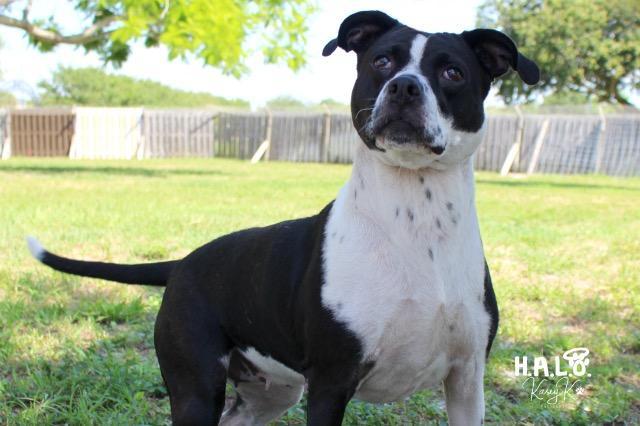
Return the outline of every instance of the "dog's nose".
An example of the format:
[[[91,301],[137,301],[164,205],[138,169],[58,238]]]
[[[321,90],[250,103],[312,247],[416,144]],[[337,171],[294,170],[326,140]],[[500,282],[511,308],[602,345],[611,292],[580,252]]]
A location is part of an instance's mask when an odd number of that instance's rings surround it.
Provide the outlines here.
[[[419,80],[414,75],[401,75],[390,81],[388,87],[388,93],[391,99],[400,102],[408,102],[419,99],[423,96],[423,87]]]

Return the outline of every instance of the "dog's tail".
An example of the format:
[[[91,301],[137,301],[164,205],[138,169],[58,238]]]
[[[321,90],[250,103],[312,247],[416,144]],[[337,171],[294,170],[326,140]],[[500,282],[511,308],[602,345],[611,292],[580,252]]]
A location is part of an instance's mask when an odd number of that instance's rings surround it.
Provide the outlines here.
[[[96,278],[130,284],[135,284],[157,286],[166,286],[170,274],[178,261],[170,261],[142,264],[133,264],[129,265],[89,261],[84,261],[71,259],[56,255],[44,249],[37,239],[33,237],[27,237],[28,248],[35,259],[52,268],[59,271],[76,275]]]

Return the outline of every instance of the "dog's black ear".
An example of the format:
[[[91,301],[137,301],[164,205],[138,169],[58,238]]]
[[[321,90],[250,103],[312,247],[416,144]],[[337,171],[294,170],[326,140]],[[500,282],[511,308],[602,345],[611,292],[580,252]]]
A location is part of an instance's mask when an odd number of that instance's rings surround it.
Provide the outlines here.
[[[475,53],[483,67],[487,70],[492,78],[499,77],[505,73],[511,68],[515,70],[523,81],[530,85],[536,84],[540,78],[540,73],[538,67],[535,63],[518,52],[516,45],[508,36],[499,31],[488,29],[477,29],[470,31],[465,31],[461,35],[466,42],[472,49]]]
[[[348,52],[353,50],[358,54],[366,50],[375,39],[395,26],[400,24],[398,21],[382,12],[378,11],[362,11],[351,15],[344,20],[339,28],[338,37],[327,43],[322,52],[323,56],[329,56],[339,47]]]

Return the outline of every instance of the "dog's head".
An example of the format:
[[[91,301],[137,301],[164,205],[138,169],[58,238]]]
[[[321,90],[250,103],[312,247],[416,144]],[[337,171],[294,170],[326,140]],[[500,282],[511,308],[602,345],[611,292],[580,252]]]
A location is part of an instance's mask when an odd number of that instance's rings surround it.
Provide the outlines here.
[[[366,11],[356,13],[346,18],[341,25],[336,39],[330,41],[323,50],[323,55],[328,56],[338,48],[357,53],[357,79],[352,91],[351,106],[353,123],[367,147],[377,152],[379,158],[387,164],[414,169],[427,167],[441,169],[469,158],[480,143],[485,119],[483,105],[493,80],[513,68],[526,84],[536,84],[539,79],[538,66],[519,52],[511,39],[501,32],[487,29],[477,29],[459,34],[422,32],[409,27],[379,11]]]

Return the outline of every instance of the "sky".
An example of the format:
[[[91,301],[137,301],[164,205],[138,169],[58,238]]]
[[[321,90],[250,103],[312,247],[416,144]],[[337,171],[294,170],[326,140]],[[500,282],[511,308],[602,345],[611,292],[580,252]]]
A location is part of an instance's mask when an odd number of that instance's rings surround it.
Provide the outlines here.
[[[356,11],[379,9],[411,27],[431,32],[445,31],[456,32],[474,28],[476,9],[482,0],[449,0],[445,1],[421,0],[318,0],[319,9],[309,20],[306,67],[298,72],[291,71],[284,65],[266,65],[260,55],[250,58],[248,64],[250,73],[239,79],[228,76],[195,60],[188,62],[179,60],[169,61],[166,48],[146,48],[141,45],[134,45],[130,57],[117,73],[139,78],[151,79],[178,89],[208,92],[218,96],[247,99],[255,109],[264,105],[268,100],[278,96],[291,96],[309,103],[316,103],[328,97],[348,104],[353,82],[355,78],[355,55],[341,50],[326,58],[321,55],[322,48],[330,40],[336,37],[339,26],[344,18]],[[15,94],[23,99],[36,89],[39,81],[47,79],[60,65],[74,67],[103,66],[96,54],[85,54],[83,50],[70,46],[59,46],[51,53],[41,53],[29,45],[23,31],[0,26],[0,38],[4,46],[0,50],[0,68],[5,88],[20,88]],[[35,0],[32,10],[35,16],[55,16],[69,32],[80,29],[81,23],[67,0]]]

